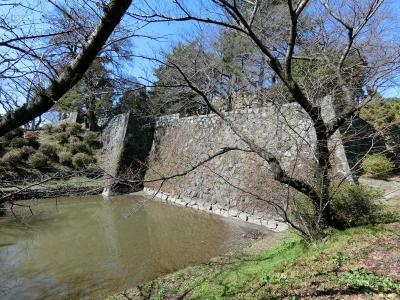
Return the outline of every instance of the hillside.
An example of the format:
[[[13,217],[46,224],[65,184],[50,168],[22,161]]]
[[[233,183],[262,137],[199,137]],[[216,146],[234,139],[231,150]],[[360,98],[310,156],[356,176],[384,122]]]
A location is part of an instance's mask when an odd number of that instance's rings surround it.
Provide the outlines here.
[[[96,165],[100,152],[101,145],[100,134],[86,130],[78,123],[62,123],[56,126],[46,125],[42,130],[34,131],[26,131],[20,128],[12,131],[0,138],[0,168],[1,172],[0,179],[2,183],[2,192],[8,192],[34,184],[33,189],[63,189],[87,187],[99,187],[101,183],[101,173]]]

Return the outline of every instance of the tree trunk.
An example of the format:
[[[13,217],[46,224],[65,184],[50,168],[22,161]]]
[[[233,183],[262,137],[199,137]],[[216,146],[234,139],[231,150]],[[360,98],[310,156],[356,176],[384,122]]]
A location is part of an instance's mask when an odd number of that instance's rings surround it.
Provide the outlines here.
[[[52,80],[48,88],[38,92],[36,97],[22,106],[0,117],[0,136],[27,123],[37,117],[51,109],[56,102],[78,82],[101,50],[131,4],[131,0],[111,0],[104,10],[105,12],[100,22],[92,33],[83,49],[72,63],[64,69],[60,75]]]
[[[96,100],[94,96],[93,96],[88,100],[87,104],[86,121],[87,129],[88,127],[90,131],[100,131],[100,127],[99,127],[97,118],[95,112],[95,102]]]

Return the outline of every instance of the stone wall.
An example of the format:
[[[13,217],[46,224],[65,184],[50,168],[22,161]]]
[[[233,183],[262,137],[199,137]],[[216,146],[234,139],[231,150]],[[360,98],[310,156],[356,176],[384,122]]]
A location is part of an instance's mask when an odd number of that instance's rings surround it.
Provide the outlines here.
[[[123,114],[111,120],[104,132],[104,145],[102,159],[102,165],[107,174],[105,193],[114,192],[128,192],[140,189],[140,185],[134,187],[115,178],[144,179],[144,191],[163,200],[220,215],[227,216],[266,226],[271,229],[279,231],[287,228],[271,202],[282,204],[296,192],[275,181],[267,163],[256,154],[245,151],[248,147],[232,130],[227,124],[214,114],[186,117],[181,117],[177,114],[161,117],[155,120]],[[225,113],[228,118],[240,131],[259,145],[275,154],[287,172],[310,183],[313,183],[312,171],[315,166],[314,148],[315,135],[311,122],[302,109],[296,103],[287,103],[276,106],[271,104],[258,108],[250,108]],[[330,143],[334,155],[332,161],[334,168],[333,176],[353,180],[353,174],[350,170],[349,163],[354,164],[354,157],[363,157],[365,149],[370,149],[371,142],[364,139],[363,150],[355,137],[361,133],[349,129],[351,125],[347,124],[343,130],[335,133]],[[237,147],[242,150],[231,151],[211,160],[183,176],[177,176],[191,169],[225,147]],[[336,116],[328,97],[324,106],[324,119],[328,120]],[[351,143],[343,137],[349,132],[351,133]],[[159,180],[172,175],[173,179]],[[363,132],[360,137],[367,137]]]
[[[145,176],[145,193],[156,194],[165,200],[222,215],[241,219],[254,223],[264,225],[274,230],[282,230],[287,227],[271,205],[262,199],[282,203],[292,191],[274,180],[268,164],[255,154],[242,151],[232,151],[210,161],[184,176],[179,176],[169,180],[151,182],[155,179],[172,176],[186,171],[225,147],[239,147],[247,150],[246,145],[235,135],[230,127],[215,114],[181,118],[177,115],[162,117],[156,121],[153,145],[148,161],[148,169]],[[310,122],[300,107],[293,103],[282,105],[278,108],[272,105],[259,108],[251,108],[227,113],[228,118],[245,134],[252,139],[260,146],[274,153],[279,159],[287,172],[307,181],[312,181],[311,175],[314,162],[313,151],[314,133]],[[345,176],[350,173],[339,132],[335,139],[336,159],[336,173]]]
[[[141,118],[127,113],[118,115],[109,121],[107,126],[103,132],[103,146],[100,164],[105,173],[105,188],[102,194],[107,195],[118,193],[127,193],[139,190],[143,188],[141,181],[143,179],[146,169],[145,162],[152,146],[154,130],[154,122],[152,118]],[[136,184],[131,182],[137,182]]]

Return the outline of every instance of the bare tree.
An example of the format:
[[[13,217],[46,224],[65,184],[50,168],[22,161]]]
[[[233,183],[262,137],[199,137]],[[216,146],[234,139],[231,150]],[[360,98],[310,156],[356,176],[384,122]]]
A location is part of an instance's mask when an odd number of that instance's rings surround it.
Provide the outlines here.
[[[7,113],[0,117],[0,135],[27,123],[52,108],[57,101],[79,81],[101,50],[107,47],[112,48],[116,44],[107,42],[131,4],[131,0],[112,0],[107,4],[102,1],[84,1],[84,3],[74,3],[83,5],[84,9],[91,10],[96,17],[94,23],[79,20],[79,15],[73,15],[54,2],[50,0],[46,5],[51,4],[56,10],[60,10],[66,15],[65,19],[79,27],[80,33],[85,32],[79,37],[80,45],[73,40],[69,45],[75,49],[68,49],[69,53],[74,52],[66,65],[65,56],[61,56],[62,48],[51,42],[71,34],[77,28],[73,27],[55,27],[54,31],[48,32],[48,23],[38,23],[36,19],[42,20],[39,2],[26,7],[23,2],[8,1],[2,2],[2,12],[0,20],[3,37],[0,43],[0,75],[2,79],[1,94],[1,104]],[[14,19],[27,16],[27,25],[15,22]],[[26,98],[25,103],[20,100],[21,96]],[[33,89],[31,83],[35,83]]]
[[[262,18],[261,4],[269,1],[244,1],[214,0],[206,1],[201,10],[190,9],[187,2],[178,0],[172,2],[175,14],[170,13],[172,7],[168,6],[165,13],[159,8],[150,8],[146,11],[131,11],[129,16],[148,22],[177,22],[194,21],[210,24],[237,31],[248,38],[263,55],[271,73],[275,75],[288,94],[302,109],[310,120],[316,138],[314,148],[315,165],[312,183],[301,179],[283,167],[279,157],[257,144],[252,137],[245,133],[227,118],[226,114],[213,104],[213,94],[193,80],[196,76],[186,71],[179,62],[157,61],[176,69],[187,86],[198,95],[211,111],[223,119],[248,147],[247,151],[252,151],[268,163],[276,181],[295,189],[310,198],[317,217],[313,228],[319,231],[327,226],[335,225],[332,215],[331,199],[332,171],[331,163],[333,150],[330,142],[336,131],[356,116],[361,107],[367,103],[380,86],[396,78],[399,64],[398,45],[381,39],[385,23],[380,12],[384,6],[384,0],[357,1],[334,1],[288,0],[279,20],[289,20],[280,24],[285,27],[274,36],[274,32],[265,32],[263,24],[270,21]],[[313,62],[312,67],[318,66],[329,76],[315,77],[316,82],[302,81],[295,72],[299,62]],[[329,116],[324,115],[322,101],[323,95],[333,95],[335,111]],[[307,73],[308,67],[299,70]],[[254,22],[257,18],[266,22]],[[320,92],[321,86],[325,92]]]

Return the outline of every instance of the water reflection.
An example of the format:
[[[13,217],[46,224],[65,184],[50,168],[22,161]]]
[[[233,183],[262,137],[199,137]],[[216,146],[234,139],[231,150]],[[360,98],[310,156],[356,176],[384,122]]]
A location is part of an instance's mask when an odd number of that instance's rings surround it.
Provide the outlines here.
[[[210,215],[198,213],[192,210],[151,201],[146,202],[144,206],[134,213],[137,203],[144,200],[141,196],[119,196],[104,200],[100,197],[94,197],[58,199],[57,204],[53,199],[34,202],[34,216],[19,212],[23,219],[23,223],[18,223],[12,216],[0,219],[0,299],[39,299],[100,297],[154,278],[195,262],[201,261],[225,252],[228,248],[243,242],[242,235],[250,229]]]

